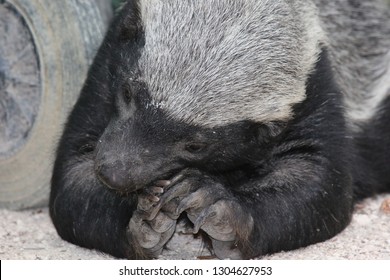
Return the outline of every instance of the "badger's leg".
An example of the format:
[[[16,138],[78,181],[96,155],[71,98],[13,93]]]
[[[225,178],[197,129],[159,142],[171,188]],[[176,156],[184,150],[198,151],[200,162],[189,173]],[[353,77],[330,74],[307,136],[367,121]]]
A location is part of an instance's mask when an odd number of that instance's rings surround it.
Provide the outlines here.
[[[126,230],[133,208],[132,204],[135,204],[135,198],[124,198],[119,195],[102,184],[96,177],[94,171],[94,163],[91,156],[77,156],[69,157],[67,153],[72,154],[72,150],[64,150],[65,155],[61,151],[55,165],[52,181],[52,189],[50,197],[50,215],[59,235],[65,240],[80,246],[93,249],[97,249],[121,258],[128,257],[136,257],[134,250],[127,240],[126,235]]]
[[[194,231],[201,229],[211,237],[214,253],[220,258],[248,258],[282,250],[289,250],[328,239],[343,229],[349,223],[351,211],[351,189],[344,187],[350,185],[349,177],[326,161],[319,165],[320,158],[303,155],[291,157],[276,161],[273,171],[266,175],[237,186],[227,187],[217,180],[206,175],[188,175],[183,179],[172,186],[162,199],[168,200],[172,198],[172,193],[179,194],[183,197],[178,205],[177,212],[186,212],[189,218],[194,224]],[[181,195],[187,193],[190,188],[192,192],[185,196]]]
[[[84,247],[100,250],[121,258],[138,258],[136,248],[128,241],[126,232],[131,216],[137,205],[136,197],[132,195],[125,197],[108,188],[99,181],[95,173],[94,166],[95,149],[98,141],[106,128],[113,113],[114,94],[111,88],[110,78],[114,69],[109,69],[109,63],[112,55],[111,46],[115,44],[115,37],[118,31],[116,25],[114,25],[100,48],[91,67],[85,84],[79,98],[70,115],[58,147],[52,175],[50,201],[50,215],[59,235],[65,240]]]
[[[160,253],[163,246],[173,234],[175,228],[176,220],[168,217],[164,209],[156,212],[153,207],[159,195],[163,190],[164,182],[148,188],[138,195],[121,196],[118,192],[110,189],[97,179],[94,169],[94,157],[92,153],[94,142],[87,149],[83,143],[88,140],[85,135],[94,127],[90,125],[84,129],[87,133],[77,133],[69,127],[65,133],[59,148],[52,179],[52,188],[50,198],[50,212],[52,220],[60,236],[65,240],[84,247],[96,249],[109,253],[117,257],[137,259],[156,257]],[[77,127],[83,123],[78,119]],[[77,149],[84,146],[83,150]]]

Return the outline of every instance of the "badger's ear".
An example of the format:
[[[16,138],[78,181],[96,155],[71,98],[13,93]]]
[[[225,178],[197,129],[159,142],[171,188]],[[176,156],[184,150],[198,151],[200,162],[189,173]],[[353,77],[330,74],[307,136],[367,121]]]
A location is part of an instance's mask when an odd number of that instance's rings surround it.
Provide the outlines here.
[[[121,8],[119,16],[120,20],[118,24],[118,40],[123,41],[135,40],[141,36],[142,32],[142,28],[139,9],[138,5],[138,1],[134,0],[128,2]]]
[[[119,27],[119,35],[118,39],[122,41],[134,40],[135,39],[139,37],[140,31],[141,30],[140,26],[136,23],[132,17],[128,16],[121,23]]]
[[[282,134],[285,129],[287,125],[285,122],[270,122],[270,123],[258,125],[257,128],[257,138],[259,142],[267,143],[273,138],[277,137]]]

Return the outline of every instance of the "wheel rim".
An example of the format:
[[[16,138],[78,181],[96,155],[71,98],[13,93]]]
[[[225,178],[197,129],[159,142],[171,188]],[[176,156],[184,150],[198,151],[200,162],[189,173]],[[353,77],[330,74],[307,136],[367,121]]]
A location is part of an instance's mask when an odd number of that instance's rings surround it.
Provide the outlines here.
[[[22,16],[9,3],[4,4],[0,4],[0,40],[3,44],[0,44],[0,158],[7,158],[11,157],[21,149],[27,142],[39,111],[39,107],[41,99],[41,83],[40,76],[39,61],[32,35]]]

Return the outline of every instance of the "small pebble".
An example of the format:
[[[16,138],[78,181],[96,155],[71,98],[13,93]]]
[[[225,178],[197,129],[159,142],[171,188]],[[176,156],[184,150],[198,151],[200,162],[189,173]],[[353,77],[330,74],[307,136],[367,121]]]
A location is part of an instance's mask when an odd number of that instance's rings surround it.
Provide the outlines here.
[[[382,203],[380,207],[380,211],[385,214],[390,215],[390,198],[386,198],[388,199],[385,199]]]
[[[368,215],[361,214],[357,214],[353,216],[353,219],[360,225],[367,225],[371,223],[370,219]]]

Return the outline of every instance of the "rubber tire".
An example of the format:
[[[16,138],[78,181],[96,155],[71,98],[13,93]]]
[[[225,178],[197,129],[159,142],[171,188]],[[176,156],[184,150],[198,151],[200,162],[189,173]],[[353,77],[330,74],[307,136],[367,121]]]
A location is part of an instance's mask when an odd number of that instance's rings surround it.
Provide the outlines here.
[[[50,188],[50,181],[57,140],[61,134],[61,130],[68,114],[77,98],[94,55],[103,37],[109,21],[112,15],[111,0],[97,0],[93,1],[77,0],[58,1],[48,0],[6,0],[7,5],[11,5],[23,18],[32,35],[40,67],[41,91],[41,100],[38,113],[26,144],[14,154],[7,158],[0,159],[0,207],[11,209],[22,209],[47,205]]]

